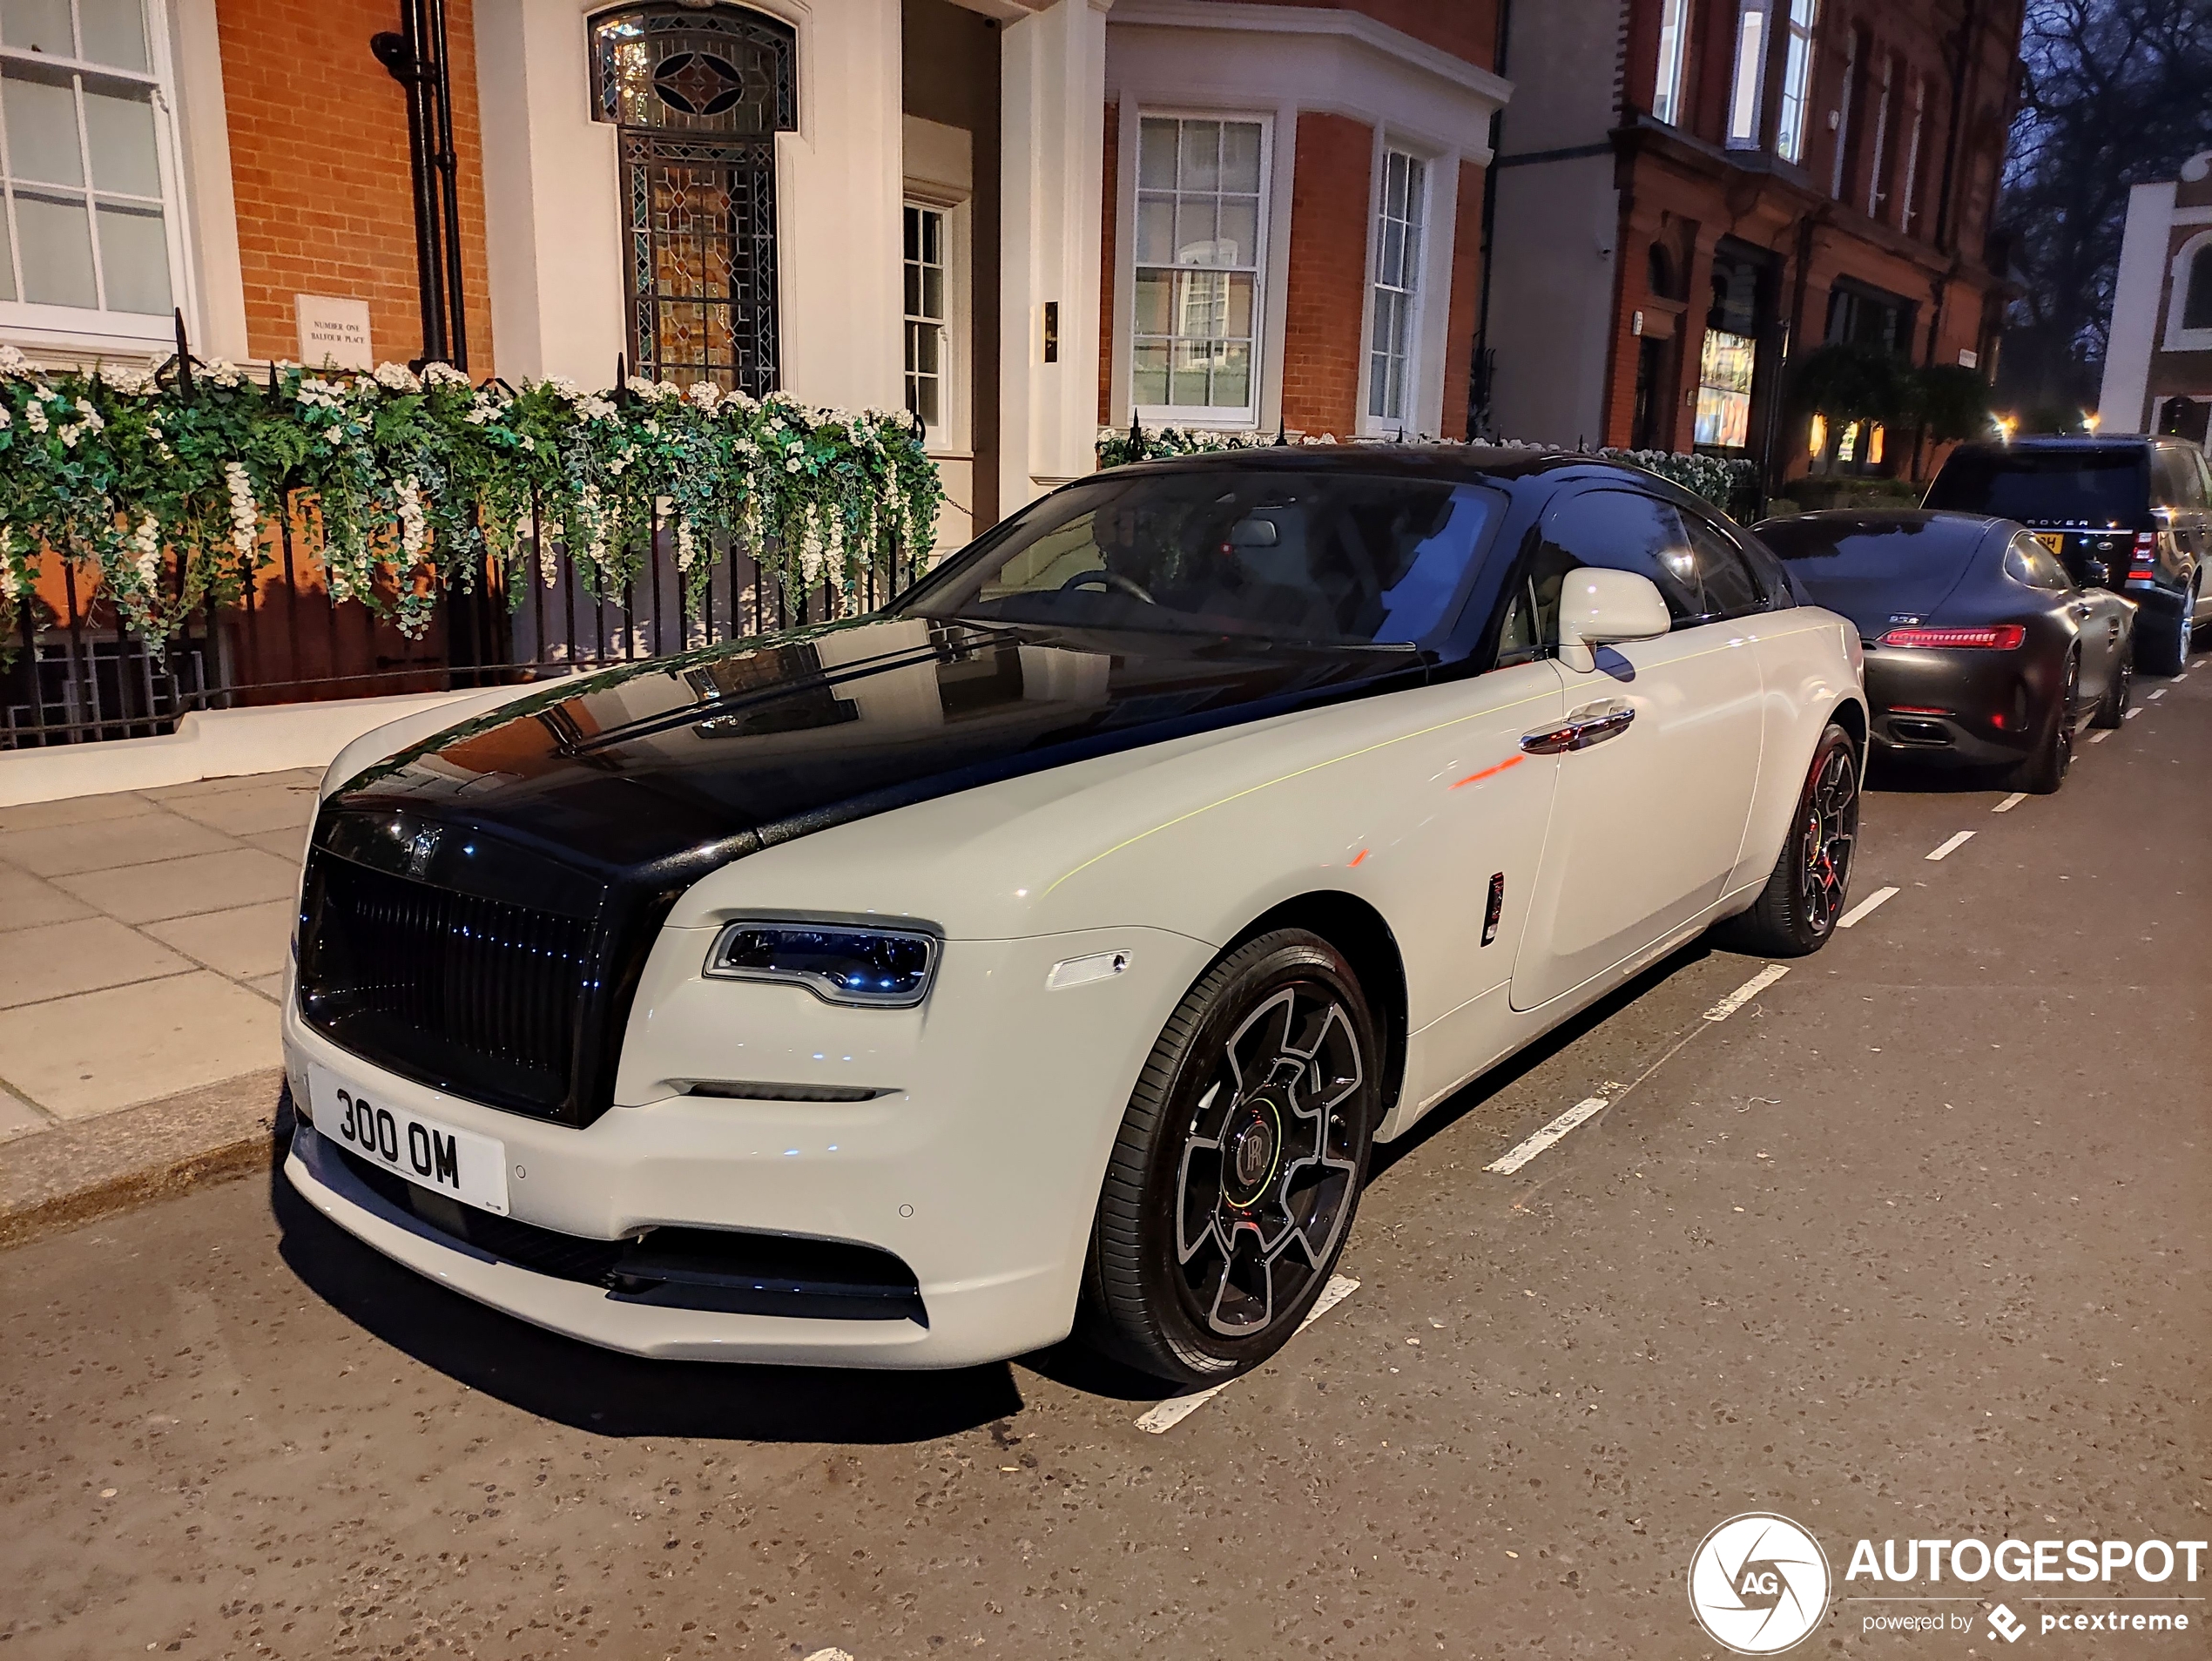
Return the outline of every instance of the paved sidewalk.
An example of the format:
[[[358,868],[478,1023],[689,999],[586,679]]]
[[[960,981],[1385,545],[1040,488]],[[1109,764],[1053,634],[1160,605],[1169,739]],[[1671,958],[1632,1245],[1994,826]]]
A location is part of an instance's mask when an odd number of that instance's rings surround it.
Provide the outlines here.
[[[317,773],[301,769],[0,809],[0,1166],[37,1164],[31,1144],[68,1129],[75,1144],[105,1116],[175,1099],[280,1065],[277,1018],[300,858],[314,805]]]

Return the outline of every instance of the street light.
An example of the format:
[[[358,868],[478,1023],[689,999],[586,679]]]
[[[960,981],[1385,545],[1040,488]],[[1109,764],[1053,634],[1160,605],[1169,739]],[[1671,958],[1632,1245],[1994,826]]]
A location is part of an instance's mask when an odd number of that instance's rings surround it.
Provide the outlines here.
[[[2101,415],[2097,412],[2084,411],[2081,419],[2081,425],[2087,433],[2094,435],[2097,432],[2101,423]]]

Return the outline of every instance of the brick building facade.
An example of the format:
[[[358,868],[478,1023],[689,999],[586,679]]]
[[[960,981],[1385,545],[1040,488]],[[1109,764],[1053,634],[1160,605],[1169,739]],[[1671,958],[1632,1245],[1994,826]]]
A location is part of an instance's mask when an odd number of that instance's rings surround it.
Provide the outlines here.
[[[1991,368],[2004,290],[1987,233],[2016,87],[2021,8],[2017,0],[1617,0],[1617,3],[1515,10],[1504,65],[1518,89],[1495,160],[1497,267],[1484,348],[1495,354],[1491,422],[1514,436],[1749,456],[1777,483],[1816,469],[1909,475],[1933,460],[1875,429],[1835,430],[1789,407],[1784,390],[1791,358],[1829,341],[1873,346],[1915,363]]]

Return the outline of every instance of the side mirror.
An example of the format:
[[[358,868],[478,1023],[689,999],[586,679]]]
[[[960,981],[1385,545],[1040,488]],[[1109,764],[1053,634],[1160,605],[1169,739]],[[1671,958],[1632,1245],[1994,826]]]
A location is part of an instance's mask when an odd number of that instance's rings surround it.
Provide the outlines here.
[[[1594,646],[1656,638],[1669,633],[1673,621],[1659,590],[1650,579],[1633,572],[1586,566],[1569,573],[1561,587],[1559,624],[1560,660],[1569,669],[1588,672],[1595,668]]]

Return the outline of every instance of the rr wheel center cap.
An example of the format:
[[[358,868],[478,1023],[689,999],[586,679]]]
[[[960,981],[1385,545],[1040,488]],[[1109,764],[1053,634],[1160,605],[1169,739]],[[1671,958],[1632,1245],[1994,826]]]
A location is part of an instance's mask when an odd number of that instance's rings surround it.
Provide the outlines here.
[[[1283,1138],[1279,1106],[1264,1095],[1255,1097],[1241,1107],[1225,1139],[1227,1179],[1224,1185],[1224,1198],[1238,1210],[1246,1210],[1260,1203],[1278,1170]]]

